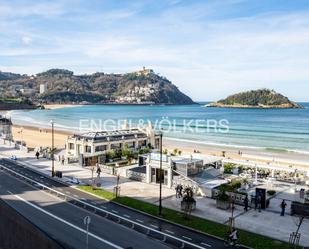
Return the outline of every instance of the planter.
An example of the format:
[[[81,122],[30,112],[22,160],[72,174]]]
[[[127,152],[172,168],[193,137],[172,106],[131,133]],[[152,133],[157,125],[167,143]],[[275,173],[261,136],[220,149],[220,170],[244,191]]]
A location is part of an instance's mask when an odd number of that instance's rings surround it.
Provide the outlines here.
[[[196,201],[194,200],[189,202],[185,201],[182,200],[181,203],[181,209],[182,211],[186,211],[188,209],[188,205],[191,205],[191,211],[195,210],[196,208]]]
[[[226,210],[230,208],[230,203],[229,201],[225,201],[217,199],[216,202],[216,207],[220,209]]]

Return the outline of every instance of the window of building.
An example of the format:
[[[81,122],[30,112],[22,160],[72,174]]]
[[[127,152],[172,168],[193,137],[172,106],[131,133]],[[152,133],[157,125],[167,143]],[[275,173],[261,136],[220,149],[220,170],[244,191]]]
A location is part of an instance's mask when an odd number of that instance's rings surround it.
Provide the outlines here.
[[[91,146],[86,145],[85,148],[85,152],[87,153],[91,153]]]
[[[107,148],[107,146],[105,145],[100,145],[95,147],[95,152],[101,152],[106,150]]]
[[[75,146],[74,143],[69,143],[69,148],[70,150],[74,150]]]

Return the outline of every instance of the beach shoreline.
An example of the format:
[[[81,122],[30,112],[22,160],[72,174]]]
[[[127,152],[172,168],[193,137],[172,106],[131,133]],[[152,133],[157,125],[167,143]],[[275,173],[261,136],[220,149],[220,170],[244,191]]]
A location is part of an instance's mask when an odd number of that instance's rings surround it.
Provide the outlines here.
[[[276,152],[268,151],[261,149],[257,149],[241,147],[241,148],[216,145],[203,144],[193,140],[184,141],[166,137],[163,137],[163,148],[166,148],[170,152],[177,148],[178,150],[182,151],[182,154],[190,155],[197,155],[208,156],[206,155],[217,156],[227,159],[247,161],[261,163],[269,163],[273,164],[276,163],[288,167],[292,165],[295,167],[309,167],[309,155],[300,153]],[[51,128],[40,127],[28,125],[13,125],[12,131],[13,133],[13,139],[16,141],[21,141],[25,142],[27,146],[32,148],[47,147],[51,147]],[[74,132],[55,128],[54,131],[54,139],[55,147],[61,149],[65,148],[65,145],[67,137],[74,134]],[[226,153],[224,158],[222,154],[223,150]]]
[[[54,109],[67,108],[71,108],[83,106],[84,105],[78,104],[44,104],[44,108],[47,109],[53,110]]]

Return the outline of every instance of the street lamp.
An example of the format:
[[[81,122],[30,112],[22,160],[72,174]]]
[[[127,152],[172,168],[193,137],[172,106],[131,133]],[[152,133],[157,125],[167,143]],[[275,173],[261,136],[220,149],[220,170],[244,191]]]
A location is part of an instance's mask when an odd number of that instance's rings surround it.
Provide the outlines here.
[[[52,128],[52,144],[51,151],[52,167],[52,171],[51,173],[53,178],[55,176],[54,163],[54,124],[53,120],[50,121]]]
[[[160,186],[159,197],[159,214],[161,217],[162,213],[162,140],[163,134],[161,131],[160,136],[160,165],[159,182]]]

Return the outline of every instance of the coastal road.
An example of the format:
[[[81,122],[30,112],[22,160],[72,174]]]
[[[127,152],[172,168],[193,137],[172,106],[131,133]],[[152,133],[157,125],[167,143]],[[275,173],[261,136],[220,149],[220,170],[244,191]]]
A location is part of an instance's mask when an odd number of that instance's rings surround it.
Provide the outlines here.
[[[116,242],[122,246],[133,246],[133,248],[166,248],[167,246],[178,248],[182,246],[186,248],[226,248],[222,240],[167,222],[119,205],[115,203],[106,201],[68,186],[65,184],[45,176],[38,172],[21,165],[14,161],[7,159],[1,159],[0,164],[19,174],[23,175],[37,182],[55,190],[83,201],[98,209],[105,210],[116,215],[140,224],[145,227],[149,227],[152,230],[161,232],[160,234],[141,228],[135,227],[135,230],[128,228],[128,224],[118,224],[119,220],[111,216],[106,218],[100,211],[96,214],[90,213],[94,216],[92,220],[97,221],[101,224],[106,224],[101,229],[93,224],[102,238]],[[22,201],[19,197],[29,201],[29,198],[38,205],[42,204],[41,198],[43,198],[45,204],[47,198],[51,204],[43,207],[48,209],[52,212],[57,210],[57,215],[63,218],[75,221],[79,220],[79,225],[83,227],[82,218],[88,214],[90,210],[86,210],[72,205],[68,201],[64,201],[48,194],[44,191],[36,190],[37,185],[31,186],[27,184],[23,183],[18,180],[19,184],[26,185],[29,190],[32,194],[23,197],[19,196],[19,192],[26,194],[24,190],[25,186],[22,188],[14,189],[15,185],[10,182],[16,182],[17,180],[3,173],[0,180],[2,187],[0,188],[1,194],[8,195],[8,191],[12,192],[11,196],[15,198],[15,203],[22,203],[27,206],[27,202]],[[110,225],[106,225],[107,222],[115,227],[114,232],[109,232]],[[139,242],[146,243],[147,247],[135,244]],[[125,235],[124,237],[115,239],[120,233]],[[123,241],[128,241],[128,244],[122,245]],[[123,229],[129,233],[119,232]],[[135,234],[131,238],[129,232]],[[5,186],[5,190],[3,194],[3,186]],[[2,182],[2,178],[7,180]],[[137,238],[140,235],[142,239]],[[17,198],[20,201],[16,202]],[[90,248],[97,248],[95,246]],[[35,198],[33,201],[31,198]]]

